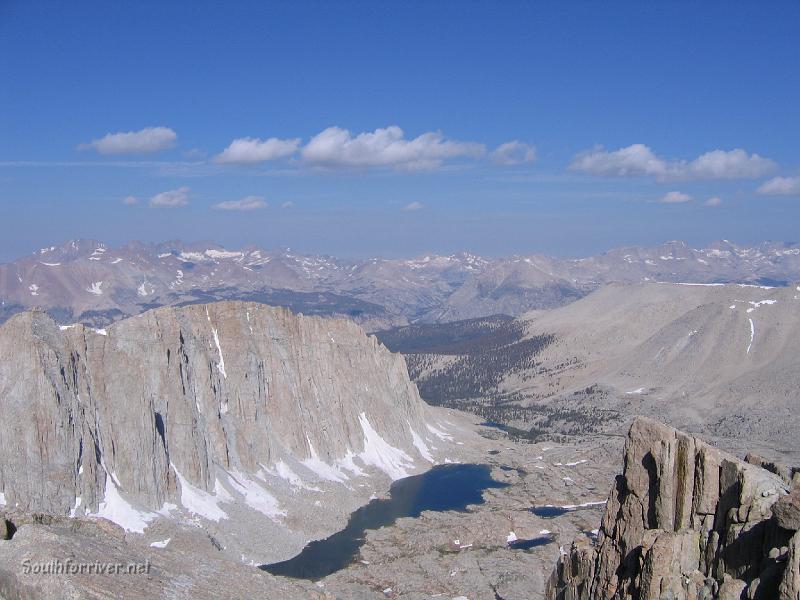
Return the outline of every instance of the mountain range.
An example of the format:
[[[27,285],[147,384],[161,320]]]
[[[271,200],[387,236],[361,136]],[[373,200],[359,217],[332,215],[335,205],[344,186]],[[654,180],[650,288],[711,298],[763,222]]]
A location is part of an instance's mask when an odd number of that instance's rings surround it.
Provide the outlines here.
[[[47,248],[0,266],[0,323],[19,311],[42,307],[60,324],[80,322],[96,328],[149,309],[167,305],[183,305],[220,300],[245,300],[283,306],[305,314],[348,316],[370,332],[416,322],[436,323],[501,314],[517,316],[533,309],[555,308],[575,301],[604,284],[649,282],[740,283],[783,285],[800,280],[800,243],[766,242],[753,246],[742,246],[723,240],[697,250],[678,240],[650,248],[628,247],[585,258],[567,259],[540,255],[488,258],[462,253],[447,256],[426,255],[410,259],[384,259],[344,260],[328,256],[306,255],[289,250],[267,250],[252,246],[233,251],[210,242],[129,243],[116,249],[92,240],[75,240]]]

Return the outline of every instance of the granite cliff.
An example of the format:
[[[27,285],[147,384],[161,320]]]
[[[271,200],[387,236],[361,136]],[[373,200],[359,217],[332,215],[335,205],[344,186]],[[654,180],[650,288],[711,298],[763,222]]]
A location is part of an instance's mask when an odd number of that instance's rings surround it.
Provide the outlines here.
[[[254,303],[224,302],[154,310],[99,330],[78,325],[60,326],[40,310],[18,314],[0,327],[0,403],[4,416],[0,423],[0,509],[7,512],[107,518],[132,533],[142,533],[157,522],[166,521],[184,526],[202,526],[220,547],[244,562],[267,562],[293,555],[310,539],[329,534],[357,506],[386,491],[391,480],[425,470],[450,441],[446,427],[420,399],[415,386],[409,381],[403,357],[391,353],[351,321],[308,317]]]
[[[549,582],[546,597],[550,600],[628,599],[649,600],[701,600],[766,599],[797,600],[800,596],[800,490],[788,491],[798,480],[797,474],[752,456],[749,463],[719,451],[699,439],[644,418],[637,418],[632,425],[624,450],[624,468],[611,491],[596,543],[584,538],[576,540],[561,556]]]

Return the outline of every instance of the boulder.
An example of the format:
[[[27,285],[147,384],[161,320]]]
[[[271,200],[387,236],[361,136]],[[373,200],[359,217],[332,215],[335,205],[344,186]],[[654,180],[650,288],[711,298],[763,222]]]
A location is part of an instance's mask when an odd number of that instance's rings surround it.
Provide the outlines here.
[[[795,487],[789,494],[780,498],[772,507],[772,512],[776,519],[779,526],[787,530],[794,531],[800,530],[800,487]]]

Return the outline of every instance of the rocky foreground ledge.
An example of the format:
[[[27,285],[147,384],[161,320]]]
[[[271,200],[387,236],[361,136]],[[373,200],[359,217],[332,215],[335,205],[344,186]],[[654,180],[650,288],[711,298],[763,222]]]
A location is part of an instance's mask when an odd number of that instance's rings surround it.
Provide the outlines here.
[[[547,600],[605,600],[616,599],[667,600],[800,599],[800,474],[748,456],[748,463],[720,451],[697,438],[642,417],[634,421],[625,446],[623,474],[616,478],[595,545],[589,538],[578,539],[561,556],[547,586]]]

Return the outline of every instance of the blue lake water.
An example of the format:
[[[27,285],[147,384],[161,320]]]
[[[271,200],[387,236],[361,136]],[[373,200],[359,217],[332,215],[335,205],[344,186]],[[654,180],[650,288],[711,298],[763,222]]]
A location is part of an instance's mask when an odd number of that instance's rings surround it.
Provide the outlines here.
[[[391,486],[389,499],[374,500],[352,513],[345,529],[322,540],[310,542],[300,554],[288,560],[259,567],[272,574],[311,580],[317,580],[346,567],[354,562],[364,541],[366,531],[393,524],[400,517],[417,517],[424,511],[464,511],[469,504],[483,504],[482,492],[487,489],[508,487],[505,483],[496,482],[490,475],[491,469],[487,465],[467,464],[440,465],[423,474],[398,480]]]

